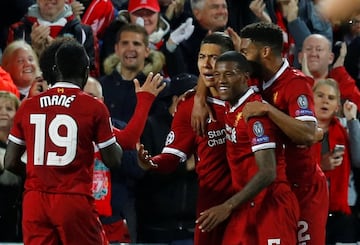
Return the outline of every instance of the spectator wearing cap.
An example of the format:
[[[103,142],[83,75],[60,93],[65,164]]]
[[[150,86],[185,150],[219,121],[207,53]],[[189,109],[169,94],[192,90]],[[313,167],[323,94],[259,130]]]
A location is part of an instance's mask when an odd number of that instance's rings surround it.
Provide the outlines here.
[[[179,55],[175,50],[180,43],[191,35],[194,29],[192,23],[192,19],[189,19],[172,32],[169,22],[164,18],[160,12],[160,7],[157,0],[129,0],[127,10],[120,10],[117,17],[109,26],[105,32],[101,49],[100,56],[102,62],[114,52],[115,36],[119,29],[126,23],[138,24],[144,27],[149,36],[149,49],[160,51],[164,56],[166,61],[165,76],[169,75],[170,77],[180,73],[184,70],[176,68],[183,63],[176,62]]]

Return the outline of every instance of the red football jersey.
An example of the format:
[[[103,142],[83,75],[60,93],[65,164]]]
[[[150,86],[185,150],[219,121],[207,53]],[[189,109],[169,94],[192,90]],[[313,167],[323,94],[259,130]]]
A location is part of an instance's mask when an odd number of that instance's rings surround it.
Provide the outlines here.
[[[57,83],[54,87],[39,95],[26,100],[21,105],[14,119],[14,123],[8,139],[15,143],[26,145],[27,153],[27,162],[26,169],[27,175],[25,185],[25,190],[34,190],[52,193],[73,193],[93,196],[91,191],[93,175],[94,151],[93,141],[101,149],[115,142],[108,111],[105,105],[97,100],[81,91],[79,87],[68,83]]]
[[[298,206],[295,195],[291,192],[287,179],[285,168],[284,151],[283,146],[277,137],[279,130],[268,117],[264,116],[258,117],[252,117],[247,121],[243,118],[242,113],[243,108],[247,102],[258,101],[262,101],[262,97],[250,88],[239,100],[236,105],[227,108],[225,119],[227,142],[227,157],[231,170],[233,184],[236,191],[241,192],[258,171],[258,167],[256,162],[254,153],[259,150],[274,149],[276,158],[276,179],[268,187],[264,189],[251,200],[244,203],[233,211],[226,229],[222,243],[223,245],[248,244],[289,244],[295,244],[296,238],[295,234],[298,215]],[[273,225],[276,219],[282,220],[281,224]]]
[[[208,97],[207,100],[213,111],[217,121],[207,120],[207,131],[205,136],[201,137],[196,134],[191,126],[191,114],[195,97],[191,97],[179,104],[173,119],[171,129],[167,137],[166,143],[161,154],[152,158],[159,166],[159,170],[166,168],[171,168],[167,165],[174,165],[175,162],[184,161],[194,153],[196,156],[196,164],[195,169],[198,176],[198,185],[199,183],[197,206],[197,218],[201,212],[212,207],[220,204],[229,198],[233,192],[233,188],[231,183],[230,170],[226,158],[226,142],[224,124],[224,118],[225,102],[218,99]],[[221,244],[225,227],[228,222],[224,222],[209,232],[201,232],[197,223],[195,228],[194,245],[216,245]]]
[[[251,179],[256,173],[258,169],[253,153],[259,150],[270,149],[274,149],[276,153],[277,167],[277,174],[276,181],[287,181],[285,170],[284,152],[282,144],[277,146],[279,129],[276,127],[268,117],[252,117],[247,121],[243,118],[242,113],[243,108],[247,102],[256,101],[262,101],[262,97],[252,89],[249,89],[244,96],[242,96],[236,105],[228,108],[226,111],[225,121],[227,142],[227,158],[231,169],[233,185],[234,185],[236,191],[240,191]]]
[[[314,111],[313,93],[310,86],[313,82],[311,78],[306,76],[296,69],[290,68],[286,60],[283,65],[274,77],[270,80],[264,83],[262,87],[263,91],[262,95],[265,100],[288,115],[302,121],[311,121],[316,122]],[[287,172],[288,178],[291,183],[304,184],[310,184],[310,180],[316,181],[317,178],[313,177],[317,175],[317,164],[315,159],[311,153],[311,148],[297,145],[291,141],[288,137],[283,134],[283,141],[286,146],[285,155],[287,163]]]
[[[191,126],[191,113],[194,100],[193,96],[187,100],[180,103],[174,116],[172,123],[171,130],[168,135],[166,141],[165,146],[162,153],[169,153],[180,157],[182,161],[184,161],[193,154],[197,154],[196,171],[198,175],[199,183],[199,187],[204,187],[222,191],[231,185],[229,175],[229,169],[226,161],[225,150],[226,141],[225,137],[224,118],[225,102],[218,99],[208,97],[208,101],[216,115],[216,120],[215,122],[208,119],[206,136],[202,137],[198,136]]]

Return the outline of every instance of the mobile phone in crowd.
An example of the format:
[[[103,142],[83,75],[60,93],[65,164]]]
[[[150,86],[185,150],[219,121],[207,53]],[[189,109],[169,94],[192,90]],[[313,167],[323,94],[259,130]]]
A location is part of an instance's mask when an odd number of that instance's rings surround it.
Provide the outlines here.
[[[333,150],[333,153],[340,152],[344,152],[345,150],[345,146],[344,145],[336,144]]]

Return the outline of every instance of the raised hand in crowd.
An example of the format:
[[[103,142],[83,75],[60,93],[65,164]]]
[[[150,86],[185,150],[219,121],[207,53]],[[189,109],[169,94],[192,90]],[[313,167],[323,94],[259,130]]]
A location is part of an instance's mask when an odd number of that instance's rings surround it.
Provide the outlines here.
[[[254,0],[250,3],[249,8],[255,15],[260,21],[269,22],[271,22],[271,18],[270,17],[266,12],[265,10],[266,6],[265,2],[262,0]]]

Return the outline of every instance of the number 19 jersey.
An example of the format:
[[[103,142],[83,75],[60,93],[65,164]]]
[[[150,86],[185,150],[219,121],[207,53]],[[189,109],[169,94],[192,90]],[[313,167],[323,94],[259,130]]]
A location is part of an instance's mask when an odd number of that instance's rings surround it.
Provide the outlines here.
[[[14,119],[14,123],[9,136],[9,140],[17,144],[26,146],[27,152],[26,178],[25,191],[33,190],[51,193],[83,194],[91,196],[94,151],[93,142],[101,149],[115,142],[108,110],[104,104],[81,91],[79,87],[69,83],[57,83],[54,87],[39,95],[25,100],[21,105]]]

